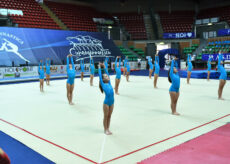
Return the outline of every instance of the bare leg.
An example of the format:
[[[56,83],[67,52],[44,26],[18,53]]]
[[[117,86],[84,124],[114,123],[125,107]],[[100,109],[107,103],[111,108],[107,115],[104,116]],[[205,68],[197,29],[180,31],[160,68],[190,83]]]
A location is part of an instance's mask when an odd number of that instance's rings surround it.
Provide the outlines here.
[[[181,115],[176,111],[176,108],[179,96],[180,95],[179,92],[177,93],[176,94],[175,107],[175,113],[173,114],[177,115]]]
[[[157,84],[158,76],[157,74],[154,74],[154,88],[157,88]]]
[[[42,79],[39,79],[40,83],[39,82],[40,92],[42,92]]]
[[[48,85],[50,85],[50,75],[48,75]]]
[[[149,69],[149,79],[151,79],[152,73],[152,69]]]
[[[117,82],[117,95],[119,95],[118,91],[120,82],[120,79],[118,79]]]
[[[40,79],[40,91],[43,92],[43,89],[44,79]]]
[[[70,105],[74,105],[74,103],[72,101],[73,96],[74,84],[73,84],[71,85],[70,86],[70,97],[69,95],[70,101]]]
[[[210,71],[208,71],[207,81],[208,80],[209,82],[210,78]]]
[[[223,89],[226,83],[226,80],[221,79],[219,83],[218,96],[219,101],[220,100],[224,100],[222,97],[222,95]]]
[[[92,85],[93,87],[93,83],[94,75],[92,75]]]
[[[126,79],[128,83],[129,81],[129,72],[127,72]]]
[[[171,108],[173,116],[174,115],[178,115],[180,114],[176,112],[176,105],[179,95],[179,93],[174,92],[170,92],[171,104]]]
[[[191,72],[189,70],[187,73],[187,84],[191,84],[190,83]]]
[[[93,75],[90,75],[90,86],[93,86]]]
[[[114,107],[114,103],[113,105],[109,107],[109,111],[107,121],[107,126],[109,134],[111,135],[113,133],[109,130],[110,126],[111,117]]]
[[[70,84],[67,83],[66,85],[67,91],[67,98],[70,105]]]
[[[83,81],[83,78],[84,74],[85,73],[81,72],[81,81]]]
[[[46,85],[48,85],[48,75],[46,75]]]
[[[117,94],[117,77],[115,80],[115,89],[114,87],[115,91],[115,94]]]
[[[126,74],[126,68],[124,68],[123,72],[123,76],[127,75]]]
[[[42,79],[42,92],[44,92],[44,79]]]
[[[104,133],[107,135],[109,135],[108,128],[108,122],[107,124],[108,118],[107,120],[109,113],[109,106],[105,104],[103,104],[104,118],[103,122],[104,128]]]

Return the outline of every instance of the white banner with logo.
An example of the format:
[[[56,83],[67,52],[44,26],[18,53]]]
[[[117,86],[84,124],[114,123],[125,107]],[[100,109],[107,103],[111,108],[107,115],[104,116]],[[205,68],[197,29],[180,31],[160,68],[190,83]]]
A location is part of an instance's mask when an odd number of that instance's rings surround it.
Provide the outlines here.
[[[0,70],[0,79],[6,78],[5,79],[9,78],[13,78],[30,77],[32,78],[40,76],[38,74],[38,66],[26,66],[24,67],[1,67]],[[53,75],[66,75],[67,73],[66,69],[66,65],[51,65],[50,68],[51,77]],[[129,62],[131,70],[132,69],[146,69],[146,61],[141,61],[139,65],[138,66],[138,62]],[[79,74],[81,71],[80,64],[75,64],[75,69],[77,74]],[[85,68],[85,73],[89,73],[90,69],[89,70],[90,64],[84,64]],[[115,63],[113,61],[110,67],[110,68],[114,69],[114,67]],[[122,61],[122,65],[123,67],[123,63]],[[47,69],[43,70],[46,71],[46,70]]]
[[[35,76],[39,75],[38,74],[38,67],[36,66],[27,66],[23,67],[7,67],[1,68],[3,76],[0,78],[15,78],[16,74],[19,74],[20,77]]]
[[[146,61],[141,61],[139,65],[138,66],[138,62],[129,62],[130,66],[130,69],[146,69]],[[112,64],[111,68],[114,69],[115,69],[115,62],[112,62]],[[123,62],[121,62],[121,67],[123,67]],[[117,63],[119,63],[118,61]]]
[[[38,73],[38,66],[26,66],[24,67],[4,67],[0,68],[0,79],[5,78],[9,78],[26,77],[30,77],[39,76]],[[51,75],[60,75],[67,74],[66,67],[66,65],[51,65],[50,67],[50,71]],[[81,69],[80,68],[80,64],[75,64],[75,69],[77,73],[80,73]],[[89,72],[89,64],[85,64],[85,71],[86,73]],[[46,71],[46,69],[44,66],[44,71]]]

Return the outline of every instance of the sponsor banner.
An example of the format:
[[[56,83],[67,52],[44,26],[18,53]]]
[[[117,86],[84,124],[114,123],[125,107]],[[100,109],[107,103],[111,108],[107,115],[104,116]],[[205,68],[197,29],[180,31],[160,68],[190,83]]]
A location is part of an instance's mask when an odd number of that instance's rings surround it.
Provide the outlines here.
[[[183,32],[181,33],[164,33],[163,36],[164,39],[177,39],[190,38],[194,38],[195,36],[194,32]]]
[[[0,79],[7,78],[13,78],[17,79],[19,77],[38,77],[38,66],[27,66],[23,67],[4,67],[0,68]],[[66,67],[66,65],[51,65],[50,72],[51,72],[51,76],[54,75],[63,75],[67,74]],[[131,70],[132,69],[146,69],[146,61],[141,61],[141,65],[139,66],[138,67],[138,62],[129,62]],[[81,64],[75,64],[75,69],[78,74],[81,72],[80,65]],[[90,64],[84,64],[85,68],[85,73],[89,73],[90,69]],[[115,64],[113,61],[110,66],[108,67],[114,69]],[[122,63],[122,68],[123,66],[123,61]],[[16,76],[19,75],[18,77]],[[19,73],[16,73],[17,72]]]
[[[67,73],[66,70],[66,65],[51,65],[50,67],[50,71],[51,75],[66,74]],[[45,70],[46,72],[46,69]]]
[[[38,74],[38,67],[36,66],[30,66],[26,67],[8,67],[2,68],[3,76],[3,78],[14,78],[15,76],[15,74],[19,74],[21,78],[22,77],[33,76],[37,76]],[[17,72],[19,73],[16,73]]]
[[[218,54],[203,54],[202,57],[203,62],[204,61],[208,61],[209,55],[212,59],[212,61],[217,61],[218,59]],[[230,60],[230,53],[226,53],[228,54],[223,54],[223,59],[226,60]]]
[[[218,36],[226,36],[230,35],[230,29],[222,29],[218,30]]]
[[[94,62],[102,61],[106,56],[112,58],[113,61],[116,56],[123,56],[120,51],[120,49],[116,46],[112,40],[109,40],[107,34],[99,32],[70,31],[60,30],[37,29],[31,28],[0,27],[0,65],[5,66],[11,66],[13,61],[16,66],[27,63],[30,64],[38,65],[39,61],[47,58],[51,59],[54,65],[61,65],[66,63],[66,58],[68,54],[72,54],[75,61],[79,61],[80,59],[84,59],[85,63],[89,63],[89,58],[93,56]]]
[[[29,66],[27,67],[4,67],[0,68],[0,78],[15,78],[16,76],[17,73],[19,77],[26,77],[39,76],[38,73],[38,66]],[[60,75],[67,74],[66,65],[51,65],[50,67],[50,71],[51,75]],[[80,66],[80,64],[75,64],[75,68],[77,74],[78,73],[81,71]],[[89,68],[90,64],[85,64],[85,73],[87,73],[89,72]],[[44,70],[46,73],[46,69],[44,66]]]
[[[130,69],[146,69],[146,61],[141,61],[141,65],[142,66],[138,67],[138,62],[129,62],[130,66]],[[111,68],[114,69],[115,69],[115,62],[112,62]],[[121,62],[121,67],[125,67],[123,65],[123,62]],[[118,62],[117,62],[118,64],[120,63]]]

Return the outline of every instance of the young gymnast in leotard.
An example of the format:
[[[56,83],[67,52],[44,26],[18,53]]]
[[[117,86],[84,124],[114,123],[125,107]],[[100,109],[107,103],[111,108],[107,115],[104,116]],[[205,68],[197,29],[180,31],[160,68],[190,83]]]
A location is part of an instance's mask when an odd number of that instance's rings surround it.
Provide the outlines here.
[[[154,88],[157,88],[157,82],[159,75],[160,68],[159,63],[159,57],[156,53],[155,57],[154,68],[155,69],[154,72]]]
[[[46,84],[49,85],[50,85],[50,66],[51,62],[49,58],[47,58],[46,63],[45,67],[46,65]]]
[[[94,70],[95,72],[94,62],[92,56],[90,59],[90,86],[93,86]]]
[[[80,61],[81,75],[81,81],[83,81],[84,75],[84,59],[81,59]]]
[[[218,70],[220,73],[219,82],[218,97],[219,100],[224,100],[222,97],[222,92],[224,87],[226,83],[227,78],[227,74],[225,69],[223,65],[224,64],[222,52],[220,50],[218,57]]]
[[[99,77],[100,81],[99,86],[102,93],[105,92],[105,97],[103,106],[104,116],[103,124],[104,126],[104,132],[106,135],[110,135],[112,134],[109,129],[110,128],[110,124],[111,116],[113,111],[114,105],[114,93],[113,88],[111,84],[108,71],[105,66],[103,63],[103,65],[99,63],[98,68],[99,68],[98,73],[99,73]],[[105,69],[104,68],[105,72],[106,73],[102,74],[101,69],[102,65]]]
[[[152,59],[149,55],[148,59],[149,69],[149,79],[151,79],[153,70],[153,66]]]
[[[126,78],[127,82],[129,82],[129,78],[130,72],[131,71],[129,61],[127,57],[127,61],[126,65],[127,69],[127,73]]]
[[[169,82],[172,83],[171,88],[170,86],[169,92],[171,100],[171,106],[172,114],[175,115],[180,115],[176,110],[177,103],[179,96],[180,81],[180,77],[178,73],[178,71],[176,67],[175,62],[176,59],[173,59],[171,65],[170,70],[168,76]]]
[[[123,63],[124,64],[123,69],[123,76],[125,76],[127,71],[127,56],[126,56]]]
[[[211,58],[210,55],[207,63],[207,80],[209,81],[210,80],[210,76],[211,66]]]
[[[75,76],[75,68],[73,58],[71,54],[67,56],[67,75],[68,77],[66,87],[67,85],[67,98],[70,105],[73,105],[72,99],[73,97],[74,84]],[[71,60],[71,64],[69,64],[69,60]]]
[[[121,57],[117,57],[116,56],[115,65],[116,76],[115,81],[115,94],[119,95],[118,90],[120,82],[121,76]],[[117,59],[119,58],[119,64],[117,63]]]
[[[190,80],[192,68],[193,67],[192,64],[191,60],[191,56],[192,55],[188,54],[187,59],[187,84],[190,84]]]
[[[43,90],[44,86],[44,68],[42,59],[39,63],[38,71],[39,73],[40,89],[41,92],[44,92],[44,88]]]

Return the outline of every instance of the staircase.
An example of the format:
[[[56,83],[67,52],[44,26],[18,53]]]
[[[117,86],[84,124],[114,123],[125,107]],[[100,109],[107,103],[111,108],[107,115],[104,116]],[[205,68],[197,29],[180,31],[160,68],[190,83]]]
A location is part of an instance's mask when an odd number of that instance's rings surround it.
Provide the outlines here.
[[[160,17],[158,14],[155,14],[155,18],[158,30],[158,34],[159,38],[161,38],[162,40],[163,36],[163,32],[164,34],[161,22]]]
[[[41,6],[53,20],[58,24],[61,29],[65,30],[69,30],[65,24],[50,10],[48,6],[47,7],[44,3],[42,4],[40,3]]]
[[[153,31],[153,27],[150,15],[143,15],[145,27],[148,40],[154,40],[155,38]]]
[[[122,44],[123,47],[125,48],[134,55],[139,58],[144,59],[142,56],[133,51],[129,48],[128,43],[127,41],[123,41]]]
[[[200,43],[199,47],[195,50],[194,54],[195,54],[199,55],[202,51],[202,49],[206,47],[207,43],[207,40],[205,39],[200,39]]]

